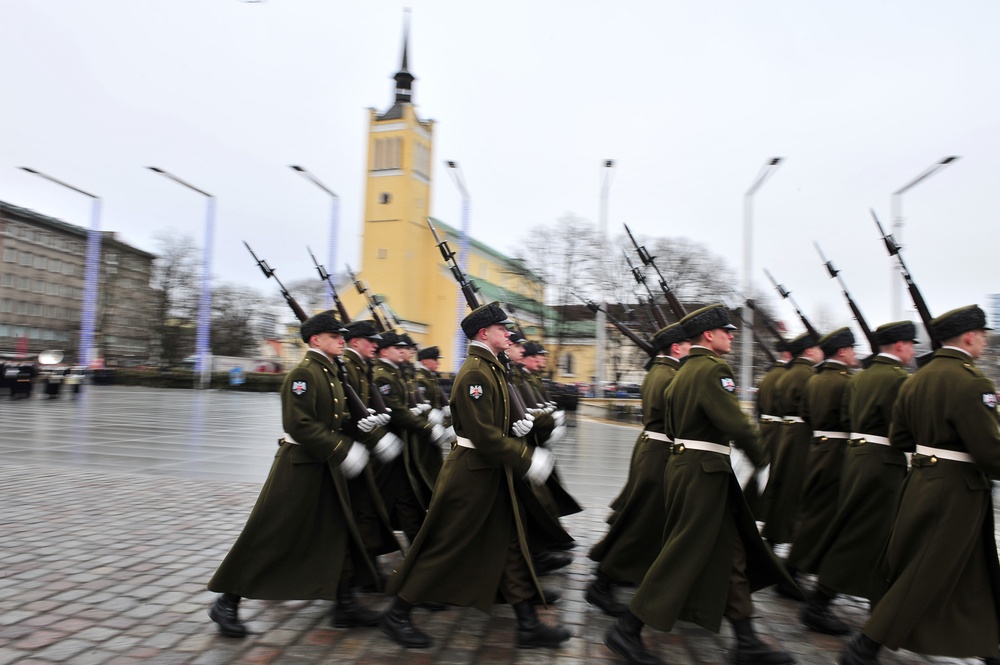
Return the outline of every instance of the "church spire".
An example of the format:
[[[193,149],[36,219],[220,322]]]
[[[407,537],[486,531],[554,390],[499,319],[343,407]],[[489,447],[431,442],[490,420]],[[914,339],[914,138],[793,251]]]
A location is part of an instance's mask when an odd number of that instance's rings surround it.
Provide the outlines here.
[[[396,83],[395,90],[395,103],[412,103],[412,89],[415,78],[408,70],[408,52],[409,30],[409,8],[404,11],[404,25],[403,44],[400,70],[395,74],[394,78]]]

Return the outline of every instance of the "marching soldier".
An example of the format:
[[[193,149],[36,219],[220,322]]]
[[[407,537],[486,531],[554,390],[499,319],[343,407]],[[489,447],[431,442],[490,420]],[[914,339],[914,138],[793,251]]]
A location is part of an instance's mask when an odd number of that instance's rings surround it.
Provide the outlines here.
[[[610,616],[622,616],[628,607],[614,600],[613,587],[616,582],[640,583],[660,552],[666,515],[664,500],[664,476],[669,450],[670,440],[665,433],[664,415],[666,391],[688,353],[691,343],[679,322],[658,330],[652,340],[657,355],[640,388],[644,426],[633,451],[626,487],[621,494],[624,500],[605,537],[591,549],[589,557],[597,563],[595,578],[586,588],[584,599]]]
[[[672,438],[672,453],[665,472],[666,525],[662,550],[638,588],[627,611],[605,635],[606,646],[631,663],[654,665],[662,661],[646,650],[640,636],[644,624],[669,632],[677,620],[689,620],[718,633],[724,615],[731,623],[738,639],[728,661],[740,665],[794,663],[786,652],[774,650],[758,638],[753,628],[751,592],[781,580],[791,583],[780,563],[761,539],[732,468],[730,441],[742,449],[757,468],[763,463],[754,426],[740,408],[731,367],[719,357],[730,351],[733,337],[728,311],[723,305],[712,305],[688,314],[680,321],[692,343],[689,356],[666,391],[666,434]]]
[[[389,581],[389,592],[395,596],[380,625],[385,633],[400,645],[411,648],[431,647],[432,639],[412,623],[410,615],[413,607],[428,600],[475,608],[488,613],[498,594],[513,607],[517,620],[516,645],[523,648],[559,646],[572,636],[566,628],[549,626],[539,622],[532,598],[543,593],[531,565],[526,537],[532,525],[522,506],[517,479],[524,478],[535,484],[542,484],[554,468],[550,452],[526,445],[523,439],[532,426],[528,419],[512,421],[505,368],[497,356],[509,346],[508,318],[496,302],[475,309],[460,324],[471,346],[455,381],[451,397],[452,416],[458,440],[445,463],[424,524],[404,561]]]
[[[758,383],[756,402],[756,410],[760,435],[760,445],[766,459],[771,459],[774,455],[782,429],[782,418],[776,415],[779,411],[777,401],[778,397],[776,387],[778,381],[792,360],[787,341],[779,340],[774,347],[778,359],[767,371]],[[763,511],[763,502],[759,492],[752,492],[745,490],[747,500],[758,521],[766,522],[766,515]]]
[[[786,371],[776,382],[777,409],[783,421],[782,431],[771,454],[771,465],[768,481],[762,496],[763,512],[767,517],[763,531],[764,538],[772,545],[791,541],[802,485],[812,431],[801,416],[801,405],[806,383],[814,373],[814,366],[822,360],[822,353],[814,337],[808,331],[788,342],[790,354],[795,357]],[[779,590],[794,592],[779,585]]]
[[[846,326],[827,334],[818,341],[825,358],[806,383],[800,413],[813,434],[806,462],[806,471],[791,548],[785,565],[794,580],[798,571],[814,573],[815,569],[803,564],[808,559],[815,556],[815,551],[821,542],[826,529],[835,515],[844,456],[850,433],[846,426],[845,403],[844,396],[851,378],[850,369],[857,366],[854,334]],[[808,611],[803,617],[812,617]]]
[[[817,585],[809,597],[801,619],[806,626],[818,632],[837,635],[847,633],[850,629],[828,608],[838,593],[874,600],[873,583],[880,556],[891,529],[907,464],[904,453],[889,444],[889,431],[894,404],[901,386],[909,375],[904,367],[913,361],[916,327],[910,320],[883,324],[874,331],[879,351],[867,369],[853,377],[846,389],[843,429],[850,433],[839,486],[836,515],[832,518],[820,544],[802,567],[818,573]]]
[[[338,627],[373,626],[381,615],[358,604],[351,587],[354,575],[362,570],[374,576],[363,542],[352,516],[346,480],[360,475],[369,459],[368,449],[344,432],[350,418],[345,409],[345,394],[333,359],[342,353],[344,327],[329,313],[318,314],[301,323],[301,336],[310,347],[301,363],[286,376],[281,391],[284,434],[269,475],[241,534],[207,586],[220,595],[208,614],[223,636],[238,638],[246,636],[246,627],[237,614],[241,597],[269,600],[334,599],[333,623]]]
[[[448,423],[450,412],[446,397],[440,383],[440,378],[437,372],[441,356],[438,346],[432,346],[417,352],[416,356],[419,363],[415,370],[413,383],[419,397],[427,402],[431,408],[431,418],[437,419],[440,413],[440,423],[445,426],[445,436],[440,443],[446,445],[454,440],[454,429]],[[430,431],[422,430],[419,452],[419,462],[421,470],[427,477],[427,482],[432,487],[436,484],[443,462],[442,446],[438,442],[431,440]]]
[[[1000,430],[996,407],[996,387],[975,365],[987,344],[986,314],[978,306],[972,305],[948,312],[931,321],[932,334],[942,345],[927,364],[903,383],[896,401],[889,436],[893,448],[913,453],[911,470],[904,483],[899,508],[885,553],[883,574],[889,585],[860,632],[839,657],[840,665],[872,665],[881,646],[955,658],[981,657],[994,664],[1000,656],[1000,571],[995,540],[990,478],[1000,477]]]

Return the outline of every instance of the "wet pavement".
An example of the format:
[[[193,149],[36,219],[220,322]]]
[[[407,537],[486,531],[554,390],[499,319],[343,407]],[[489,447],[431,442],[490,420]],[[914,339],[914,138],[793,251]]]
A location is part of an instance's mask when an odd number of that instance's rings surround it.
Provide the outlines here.
[[[337,630],[329,624],[329,601],[275,602],[244,600],[240,610],[252,634],[241,641],[220,637],[206,614],[214,597],[204,586],[241,530],[269,468],[280,432],[280,399],[274,394],[180,391],[88,386],[80,399],[0,401],[0,664],[239,663],[450,663],[621,663],[601,642],[612,620],[584,603],[582,595],[593,568],[585,553],[604,534],[606,507],[624,481],[637,427],[579,419],[555,450],[564,483],[586,510],[563,521],[579,543],[573,564],[542,582],[563,592],[562,602],[540,613],[571,628],[577,636],[557,651],[513,649],[514,618],[510,607],[497,605],[490,616],[468,609],[413,613],[415,622],[435,638],[435,647],[422,651],[404,650],[373,629]],[[797,622],[801,606],[765,590],[755,594],[759,632],[806,663],[833,663],[845,639],[812,634]],[[669,635],[646,629],[646,643],[668,662],[680,665],[721,665],[732,636],[727,626],[719,636],[689,624],[681,624]],[[835,611],[858,628],[868,614],[865,602],[838,599]],[[880,655],[885,665],[979,662],[925,658],[902,652]],[[388,599],[374,594],[362,594],[363,604],[383,608]]]

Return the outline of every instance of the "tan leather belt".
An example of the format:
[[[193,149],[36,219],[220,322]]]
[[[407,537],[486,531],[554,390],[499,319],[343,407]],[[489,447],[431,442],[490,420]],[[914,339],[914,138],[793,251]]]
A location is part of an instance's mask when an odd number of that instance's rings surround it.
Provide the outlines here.
[[[862,433],[852,432],[850,434],[850,438],[857,441],[882,445],[889,446],[890,442],[888,437]]]
[[[650,439],[670,443],[671,439],[662,433],[643,430],[643,434]]]
[[[973,459],[969,454],[962,452],[943,449],[939,449],[926,446],[916,445],[916,453],[925,456],[965,463],[974,463]]]
[[[784,416],[782,420],[785,424],[800,423],[806,423],[801,417],[797,416]]]
[[[731,455],[731,449],[729,445],[724,445],[705,441],[682,439],[678,438],[674,440],[672,450],[678,453],[682,452],[686,449],[706,451],[727,455]]]
[[[456,445],[467,448],[471,449],[475,449],[475,446],[471,440],[467,438],[458,436],[456,441]]]
[[[837,439],[847,439],[851,437],[848,432],[838,431],[830,431],[816,430],[811,434],[814,438]]]

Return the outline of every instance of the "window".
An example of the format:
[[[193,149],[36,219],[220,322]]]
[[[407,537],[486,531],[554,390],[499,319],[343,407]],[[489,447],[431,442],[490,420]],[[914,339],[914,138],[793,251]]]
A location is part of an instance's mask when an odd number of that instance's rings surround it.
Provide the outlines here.
[[[11,247],[5,247],[3,254],[3,261],[13,263],[17,261],[18,252],[15,248]]]
[[[18,252],[18,259],[19,265],[30,267],[33,265],[33,261],[34,257],[31,253],[27,252]]]
[[[9,287],[14,288],[16,282],[14,274],[3,274],[0,278],[0,286]]]
[[[47,256],[36,255],[34,259],[34,267],[37,269],[46,270],[48,266]]]
[[[12,312],[12,302],[9,298],[0,299],[0,312],[8,313]]]
[[[50,259],[48,265],[48,269],[52,272],[59,273],[62,269],[62,264],[61,260],[57,259]]]
[[[382,194],[381,192],[379,199],[381,204],[387,204],[391,202],[391,195],[388,193],[383,192]]]
[[[21,290],[30,290],[30,286],[31,280],[27,277],[18,277],[18,283],[17,288]]]
[[[388,250],[384,248],[379,248],[377,251],[377,258],[380,259],[384,259],[388,258]]]

